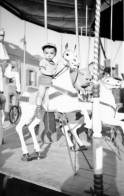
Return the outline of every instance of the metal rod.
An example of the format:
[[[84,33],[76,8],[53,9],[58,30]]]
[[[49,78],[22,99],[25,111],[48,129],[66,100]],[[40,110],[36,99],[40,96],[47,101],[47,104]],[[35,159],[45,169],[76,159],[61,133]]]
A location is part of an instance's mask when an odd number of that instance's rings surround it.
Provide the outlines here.
[[[48,40],[48,36],[47,25],[47,0],[44,0],[44,19],[45,33],[45,42],[49,41]]]
[[[81,28],[81,37],[83,34],[83,27],[79,27]]]
[[[23,68],[22,75],[21,80],[22,78],[22,85],[23,83],[22,87],[22,91],[26,90],[25,89],[25,84],[26,86],[25,81],[26,76],[25,78],[26,72],[26,21],[24,21],[24,32],[23,45],[24,52],[23,63]]]
[[[75,19],[76,33],[76,39],[77,45],[78,55],[78,59],[80,63],[80,53],[79,40],[79,36],[78,23],[78,9],[77,0],[75,0]]]
[[[111,17],[110,30],[110,39],[112,40],[113,35],[112,34],[113,22],[113,0],[111,0]]]
[[[86,4],[86,35],[87,37],[87,33],[88,23],[88,6]]]
[[[66,133],[65,128],[62,120],[62,125],[64,133],[66,144],[67,148],[70,161],[73,173],[75,176],[77,174],[76,171],[75,167],[74,167],[71,155],[70,150],[66,136]]]
[[[112,41],[113,34],[112,36],[113,23],[113,0],[111,0],[111,16],[110,29],[110,38]],[[110,64],[111,72],[111,77],[112,75],[112,66]]]

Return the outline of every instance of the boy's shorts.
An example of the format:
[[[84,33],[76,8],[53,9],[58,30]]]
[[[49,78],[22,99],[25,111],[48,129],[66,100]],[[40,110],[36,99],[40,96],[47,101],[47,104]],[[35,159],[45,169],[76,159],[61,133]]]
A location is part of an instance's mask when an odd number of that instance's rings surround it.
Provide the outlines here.
[[[40,77],[39,75],[38,83],[38,87],[39,85],[43,85],[50,86],[52,83],[52,77],[50,76],[41,75]]]

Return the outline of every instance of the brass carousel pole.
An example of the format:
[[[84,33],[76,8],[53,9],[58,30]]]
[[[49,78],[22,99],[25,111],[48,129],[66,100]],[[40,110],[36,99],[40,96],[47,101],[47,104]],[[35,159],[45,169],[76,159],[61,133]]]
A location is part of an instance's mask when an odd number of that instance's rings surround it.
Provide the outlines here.
[[[100,116],[100,109],[99,98],[100,96],[98,78],[99,74],[98,70],[99,56],[99,41],[100,23],[100,14],[101,4],[101,0],[96,0],[96,4],[95,23],[95,28],[94,47],[94,77],[93,96],[93,151],[94,169],[94,188],[93,195],[97,196],[101,196],[106,194],[103,194],[103,151],[102,136],[102,132],[101,134],[102,128]]]
[[[24,21],[24,36],[22,40],[23,42],[23,51],[24,49],[23,53],[24,51],[23,56],[23,61],[22,74],[21,78],[22,84],[22,92],[26,91],[25,90],[26,84],[26,21]]]
[[[94,195],[99,196],[103,195],[103,153],[102,136],[101,131],[102,131],[100,115],[99,100],[100,95],[99,94],[99,87],[98,78],[99,74],[98,70],[99,54],[99,40],[100,22],[100,14],[101,4],[101,0],[96,0],[96,4],[95,23],[95,28],[94,47],[94,77],[93,96],[93,151],[94,169]]]
[[[79,35],[78,22],[78,2],[79,1],[75,0],[75,21],[76,35],[76,40],[78,55],[78,60],[81,64],[80,52],[80,48],[79,39]]]

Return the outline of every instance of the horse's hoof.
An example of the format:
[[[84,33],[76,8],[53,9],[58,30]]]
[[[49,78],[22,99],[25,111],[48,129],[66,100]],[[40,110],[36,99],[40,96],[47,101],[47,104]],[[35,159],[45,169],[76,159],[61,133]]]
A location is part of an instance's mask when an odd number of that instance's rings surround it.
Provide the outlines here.
[[[31,155],[30,157],[29,153],[25,153],[27,154],[23,154],[22,158],[20,159],[25,162],[30,161],[32,160]]]
[[[46,158],[46,155],[43,154],[39,151],[35,151],[34,154],[34,158],[32,159],[41,159]]]
[[[87,150],[89,149],[84,145],[83,145],[79,147],[79,151],[80,151],[84,150],[82,151]]]

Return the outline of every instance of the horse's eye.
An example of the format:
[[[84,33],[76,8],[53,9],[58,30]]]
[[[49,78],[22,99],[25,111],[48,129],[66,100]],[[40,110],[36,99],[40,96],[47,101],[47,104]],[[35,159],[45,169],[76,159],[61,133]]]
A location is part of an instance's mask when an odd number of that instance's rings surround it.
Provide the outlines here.
[[[68,52],[66,55],[67,56],[69,56]]]

